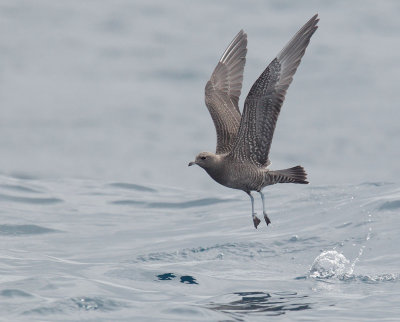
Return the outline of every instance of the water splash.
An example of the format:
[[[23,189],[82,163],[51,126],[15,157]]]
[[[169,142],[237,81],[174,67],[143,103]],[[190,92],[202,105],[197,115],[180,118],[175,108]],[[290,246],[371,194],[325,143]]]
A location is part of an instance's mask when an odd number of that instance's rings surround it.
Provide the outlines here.
[[[366,222],[369,226],[367,234],[365,238],[365,242],[361,246],[357,255],[353,261],[351,262],[342,254],[337,251],[335,246],[332,251],[325,251],[320,254],[314,261],[312,265],[309,273],[309,277],[321,279],[327,279],[335,277],[343,280],[344,279],[348,280],[349,279],[354,278],[353,274],[356,264],[360,259],[363,254],[364,250],[366,246],[365,243],[371,239],[372,229],[371,225],[372,219],[371,213],[368,210],[368,218]]]
[[[353,266],[350,262],[346,257],[335,250],[322,252],[314,261],[311,267],[310,271],[309,276],[313,278],[323,279],[327,279],[335,277],[343,277],[341,276],[352,274],[353,270]]]

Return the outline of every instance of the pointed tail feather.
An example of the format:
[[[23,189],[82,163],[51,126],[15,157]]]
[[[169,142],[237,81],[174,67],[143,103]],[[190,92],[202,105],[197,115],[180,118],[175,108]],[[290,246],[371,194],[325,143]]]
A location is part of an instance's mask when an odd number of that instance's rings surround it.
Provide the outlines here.
[[[307,174],[302,166],[296,166],[288,169],[278,170],[269,171],[268,174],[272,183],[289,183],[308,184],[307,178]]]

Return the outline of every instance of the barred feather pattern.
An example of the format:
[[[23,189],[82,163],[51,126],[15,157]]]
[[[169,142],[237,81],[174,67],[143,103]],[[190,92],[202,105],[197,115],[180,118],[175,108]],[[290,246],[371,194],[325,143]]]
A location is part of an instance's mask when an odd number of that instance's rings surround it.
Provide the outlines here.
[[[278,183],[289,183],[306,184],[310,183],[307,180],[307,174],[302,166],[296,166],[291,168],[282,170],[268,171],[265,175],[265,177],[263,185],[270,185]]]
[[[247,161],[259,167],[265,167],[270,164],[269,157],[269,153],[277,120],[288,88],[299,65],[312,36],[316,30],[318,21],[316,14],[301,28],[277,56],[268,66],[253,85],[244,103],[244,108],[237,139],[231,152],[232,158],[245,162]]]
[[[232,41],[223,54],[205,88],[205,102],[215,125],[217,137],[217,142],[216,153],[221,154],[230,152],[237,135],[240,123],[241,116],[238,104],[242,86],[243,72],[246,59],[247,47],[247,35],[241,30]]]

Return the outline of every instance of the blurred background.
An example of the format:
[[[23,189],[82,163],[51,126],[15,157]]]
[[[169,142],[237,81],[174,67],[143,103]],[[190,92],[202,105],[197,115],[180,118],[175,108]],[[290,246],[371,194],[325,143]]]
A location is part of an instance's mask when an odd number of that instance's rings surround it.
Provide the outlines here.
[[[312,184],[358,183],[376,181],[397,182],[400,178],[399,74],[400,24],[400,2],[396,1],[235,1],[50,1],[2,0],[0,6],[0,174],[28,178],[84,178],[175,186],[199,190],[223,191],[199,168],[188,168],[187,164],[200,151],[214,151],[216,139],[214,127],[204,103],[204,87],[225,48],[241,28],[248,33],[248,50],[240,108],[253,82],[297,30],[315,13],[319,13],[321,21],[290,88],[278,122],[271,153],[272,168],[277,169],[301,164],[307,169]]]
[[[109,1],[0,0],[0,313],[4,321],[34,320],[39,321],[265,321],[268,315],[280,321],[396,321],[400,315],[399,268],[400,154],[399,69],[400,29],[400,1],[290,1],[286,0],[238,1],[117,0]],[[309,174],[310,186],[279,185],[266,189],[267,211],[273,223],[255,230],[250,215],[250,202],[245,194],[216,184],[201,168],[187,166],[200,151],[215,151],[216,138],[214,125],[204,103],[204,87],[227,45],[242,27],[248,34],[248,52],[240,107],[256,78],[303,24],[317,12],[321,20],[286,97],[276,129],[271,152],[272,170],[302,164]],[[261,202],[256,195],[255,210],[261,212]]]

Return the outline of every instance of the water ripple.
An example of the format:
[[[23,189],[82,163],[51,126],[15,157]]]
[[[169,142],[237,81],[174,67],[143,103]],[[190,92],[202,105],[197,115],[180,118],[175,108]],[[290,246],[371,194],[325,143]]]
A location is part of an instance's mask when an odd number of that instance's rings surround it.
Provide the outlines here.
[[[79,309],[83,309],[87,311],[97,310],[104,311],[109,311],[114,310],[120,307],[121,305],[122,304],[111,300],[98,297],[90,298],[92,297],[79,297],[77,298],[73,298],[71,299],[72,303],[76,305]]]
[[[379,208],[381,210],[395,210],[400,208],[400,200],[396,200],[392,201],[388,201],[382,204]]]
[[[24,203],[33,204],[44,204],[42,205],[49,204],[54,204],[63,202],[63,200],[58,198],[40,198],[24,197],[1,194],[0,195],[0,201],[8,201]]]
[[[71,312],[71,310],[98,311],[106,312],[109,311],[113,311],[127,306],[125,303],[119,302],[101,297],[77,297],[75,298],[71,298],[67,300],[59,301],[54,302],[46,306],[40,306],[36,308],[23,312],[24,315],[38,315],[43,316],[68,312]]]
[[[206,260],[215,260],[225,258],[237,258],[242,259],[244,258],[249,259],[259,257],[272,257],[276,255],[276,251],[272,249],[267,248],[263,243],[252,242],[248,243],[232,243],[218,244],[206,247],[187,248],[171,252],[157,252],[137,256],[137,262],[159,262],[157,261],[171,262],[193,260],[203,261]]]
[[[0,292],[1,297],[2,296],[11,298],[18,297],[25,297],[25,298],[29,297],[33,297],[32,295],[21,290],[15,289],[5,289]]]
[[[30,188],[21,185],[7,184],[1,184],[0,187],[4,188],[5,189],[17,191],[23,192],[34,193],[40,193],[40,191]]]
[[[58,230],[50,229],[48,228],[35,225],[14,225],[2,224],[4,225],[0,225],[0,235],[7,236],[31,235],[43,234],[47,233],[58,232]]]
[[[191,201],[181,202],[156,202],[148,203],[148,207],[153,208],[183,208],[200,207],[212,205],[220,203],[224,203],[228,202],[235,201],[234,199],[229,199],[209,198],[202,198],[204,199],[199,199]]]
[[[311,304],[307,295],[299,295],[295,292],[281,292],[271,293],[261,292],[238,292],[225,296],[219,301],[214,301],[207,306],[210,309],[228,314],[240,322],[246,316],[253,314],[269,316],[278,316],[284,314],[289,311],[298,311],[311,309]],[[234,298],[234,300],[226,303],[217,303],[224,300],[224,297],[231,299]]]
[[[119,205],[141,205],[146,204],[145,202],[141,201],[126,199],[124,200],[117,200],[109,202],[112,204]]]
[[[140,201],[132,199],[127,199],[115,200],[110,202],[111,204],[120,205],[143,205],[149,208],[155,208],[162,209],[166,208],[171,209],[184,209],[198,207],[203,207],[217,204],[221,203],[225,203],[235,201],[234,199],[229,199],[207,198],[199,199],[190,201],[178,202],[148,202]]]
[[[112,183],[108,185],[114,187],[118,188],[132,190],[148,192],[155,192],[158,190],[141,185],[129,183],[117,182],[116,183]]]
[[[364,275],[365,276],[360,275],[356,276],[356,279],[363,282],[368,283],[390,282],[396,282],[400,281],[400,275],[398,274],[382,274],[380,275],[372,275],[374,276]]]

